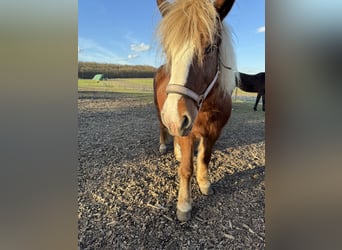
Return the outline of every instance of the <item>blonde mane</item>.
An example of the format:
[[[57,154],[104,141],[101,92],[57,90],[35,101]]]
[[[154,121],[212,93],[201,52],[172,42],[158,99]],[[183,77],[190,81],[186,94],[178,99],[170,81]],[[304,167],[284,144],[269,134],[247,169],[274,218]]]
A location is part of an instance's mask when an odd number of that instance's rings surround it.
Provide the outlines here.
[[[239,79],[239,76],[237,68],[236,59],[232,42],[232,39],[230,29],[224,23],[222,26],[221,42],[220,49],[220,72],[221,70],[220,79],[220,85],[222,89],[226,91],[229,95],[232,95],[232,93],[236,86],[236,78]],[[226,66],[230,67],[230,69],[225,67]]]
[[[171,64],[171,59],[175,54],[184,52],[184,45],[186,44],[193,49],[193,53],[201,65],[203,61],[203,51],[204,47],[214,42],[216,32],[221,24],[216,9],[210,0],[175,0],[174,3],[160,6],[163,13],[166,13],[158,27],[157,34],[159,36],[160,42],[166,55],[167,63],[167,67],[169,68]]]
[[[208,0],[176,0],[172,3],[166,1],[159,6],[164,16],[159,25],[157,31],[158,36],[166,57],[166,70],[170,71],[172,58],[183,58],[192,55],[197,59],[201,66],[204,58],[204,47],[215,42],[215,36],[220,35],[221,41],[219,50],[220,74],[219,82],[221,90],[225,93],[231,95],[236,86],[235,81],[239,76],[236,64],[236,60],[230,31],[228,27],[220,21],[219,15],[212,2]],[[228,66],[228,68],[223,66],[224,65]],[[178,74],[182,75],[182,72]]]

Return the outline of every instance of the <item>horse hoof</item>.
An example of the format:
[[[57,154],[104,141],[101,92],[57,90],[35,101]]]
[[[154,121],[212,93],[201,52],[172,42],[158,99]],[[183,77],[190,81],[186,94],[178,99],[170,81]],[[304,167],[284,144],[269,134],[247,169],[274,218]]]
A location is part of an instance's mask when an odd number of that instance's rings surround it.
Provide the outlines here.
[[[160,145],[159,150],[159,151],[161,154],[165,154],[167,150],[166,146],[167,145],[164,144]]]
[[[181,155],[177,154],[175,154],[175,158],[179,163],[181,160]]]
[[[182,210],[177,209],[177,216],[178,220],[183,222],[188,221],[191,217],[191,210],[190,210],[186,212],[180,211]]]
[[[214,190],[210,187],[212,186],[207,186],[209,187],[201,188],[200,189],[201,193],[204,195],[213,195],[214,194]]]

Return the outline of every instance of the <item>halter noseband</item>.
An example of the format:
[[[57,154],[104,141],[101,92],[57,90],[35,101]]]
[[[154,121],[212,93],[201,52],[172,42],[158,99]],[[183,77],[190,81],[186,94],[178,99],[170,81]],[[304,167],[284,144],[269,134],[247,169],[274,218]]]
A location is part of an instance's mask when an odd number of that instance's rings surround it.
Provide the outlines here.
[[[198,109],[200,109],[203,102],[206,98],[214,86],[217,81],[218,77],[220,73],[219,66],[218,67],[217,72],[213,80],[212,81],[208,86],[203,93],[199,95],[190,89],[184,86],[176,84],[168,84],[166,91],[167,94],[172,93],[174,93],[189,97],[191,99],[197,104]]]

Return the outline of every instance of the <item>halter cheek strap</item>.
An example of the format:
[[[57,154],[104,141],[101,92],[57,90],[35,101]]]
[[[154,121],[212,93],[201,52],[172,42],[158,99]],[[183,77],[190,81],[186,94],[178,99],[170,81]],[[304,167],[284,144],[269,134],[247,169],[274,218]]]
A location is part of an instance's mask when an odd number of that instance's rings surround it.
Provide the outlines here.
[[[168,84],[166,91],[167,94],[172,93],[174,93],[186,96],[193,100],[194,100],[197,105],[198,109],[200,109],[203,102],[206,98],[214,86],[217,81],[218,77],[220,73],[219,68],[214,78],[203,93],[199,95],[193,91],[184,86],[176,84]]]

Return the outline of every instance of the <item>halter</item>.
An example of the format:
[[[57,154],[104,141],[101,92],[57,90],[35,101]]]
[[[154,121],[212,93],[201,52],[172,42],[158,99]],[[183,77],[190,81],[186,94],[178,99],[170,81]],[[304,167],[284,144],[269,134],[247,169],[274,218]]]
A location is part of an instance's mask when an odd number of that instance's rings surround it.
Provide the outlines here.
[[[174,93],[189,97],[191,99],[197,104],[198,109],[200,109],[204,101],[214,86],[217,81],[219,75],[220,73],[219,66],[218,64],[217,72],[214,78],[210,84],[208,86],[203,93],[199,95],[190,89],[184,86],[176,84],[168,84],[166,91],[167,94],[172,93]]]
[[[191,99],[197,104],[198,109],[199,111],[201,107],[203,103],[203,102],[209,94],[212,89],[217,81],[218,77],[220,73],[220,65],[221,63],[223,67],[227,69],[232,70],[232,68],[228,66],[227,66],[221,61],[219,55],[218,57],[218,62],[217,71],[214,78],[202,94],[198,94],[193,91],[190,89],[182,85],[176,84],[168,84],[166,91],[167,94],[172,93],[174,93],[189,97]]]

